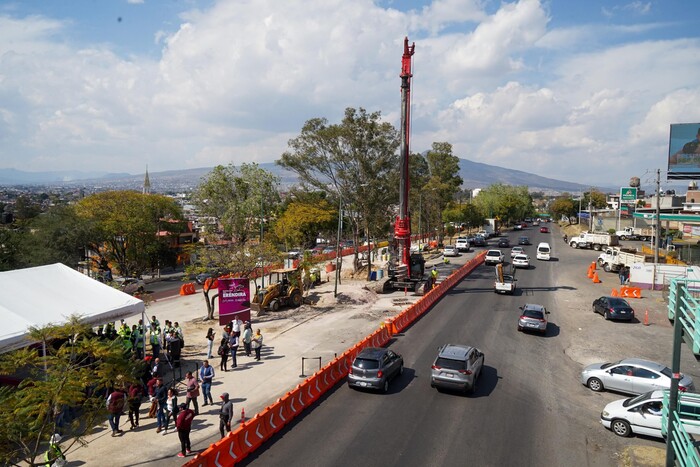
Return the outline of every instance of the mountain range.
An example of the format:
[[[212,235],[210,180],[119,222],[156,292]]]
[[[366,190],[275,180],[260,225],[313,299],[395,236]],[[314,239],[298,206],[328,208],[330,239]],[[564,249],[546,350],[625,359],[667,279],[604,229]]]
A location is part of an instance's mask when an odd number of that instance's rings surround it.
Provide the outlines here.
[[[34,185],[71,187],[82,186],[100,186],[115,189],[140,189],[143,185],[145,174],[68,171],[29,172],[13,169],[0,169],[0,186],[30,186]],[[465,159],[459,159],[459,166],[464,188],[484,188],[495,183],[518,186],[528,186],[531,191],[542,191],[551,193],[562,192],[574,193],[589,190],[590,186],[541,176],[525,172],[472,161]],[[186,190],[196,187],[202,177],[206,176],[213,168],[202,168],[149,172],[152,191],[159,192]],[[297,183],[297,175],[273,163],[260,163],[260,167],[271,172],[280,178],[283,188]],[[619,188],[595,187],[606,192],[615,192]]]

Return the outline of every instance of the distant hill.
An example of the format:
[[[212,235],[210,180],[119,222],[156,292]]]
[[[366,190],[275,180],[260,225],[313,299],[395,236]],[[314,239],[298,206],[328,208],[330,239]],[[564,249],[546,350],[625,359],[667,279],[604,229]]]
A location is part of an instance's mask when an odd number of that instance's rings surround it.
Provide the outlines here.
[[[40,172],[26,172],[13,169],[0,169],[0,186],[34,185],[57,186],[94,186],[115,189],[142,189],[145,173],[135,175],[124,173],[103,173],[72,171]],[[460,159],[459,163],[460,175],[463,179],[465,188],[483,188],[495,183],[502,183],[507,185],[528,186],[531,191],[560,192],[575,192],[587,190],[591,186],[544,177],[521,171]],[[157,192],[179,191],[191,189],[197,186],[202,177],[206,176],[213,168],[203,168],[149,172],[152,191]],[[287,187],[297,183],[296,174],[288,171],[273,163],[261,163],[260,167],[273,173],[279,177],[283,186]],[[597,187],[604,191],[615,191],[616,188]]]

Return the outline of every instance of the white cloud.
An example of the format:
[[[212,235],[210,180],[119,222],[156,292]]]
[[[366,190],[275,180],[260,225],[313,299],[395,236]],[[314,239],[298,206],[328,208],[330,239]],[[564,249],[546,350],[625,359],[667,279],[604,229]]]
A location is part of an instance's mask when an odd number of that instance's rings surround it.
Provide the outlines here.
[[[142,57],[121,58],[106,46],[90,44],[77,47],[66,39],[75,24],[36,16],[21,19],[0,16],[0,144],[3,163],[24,170],[56,170],[62,168],[138,172],[148,163],[151,171],[253,161],[270,162],[277,159],[307,119],[320,116],[337,123],[348,106],[380,112],[397,127],[399,120],[399,71],[404,35],[416,42],[413,85],[413,151],[423,151],[435,141],[450,141],[459,157],[571,181],[616,184],[643,169],[662,166],[669,122],[699,121],[699,39],[633,41],[630,37],[643,31],[639,25],[575,25],[564,29],[551,27],[552,18],[541,2],[532,0],[504,3],[490,15],[478,0],[438,0],[423,8],[404,12],[366,0],[347,2],[339,0],[251,0],[215,3],[210,9],[182,12],[182,24],[173,31],[153,32],[163,51],[158,60]],[[590,46],[592,37],[624,36],[623,45],[611,45],[602,39]],[[636,12],[644,13],[646,3],[639,3]],[[664,28],[660,22],[647,27]]]

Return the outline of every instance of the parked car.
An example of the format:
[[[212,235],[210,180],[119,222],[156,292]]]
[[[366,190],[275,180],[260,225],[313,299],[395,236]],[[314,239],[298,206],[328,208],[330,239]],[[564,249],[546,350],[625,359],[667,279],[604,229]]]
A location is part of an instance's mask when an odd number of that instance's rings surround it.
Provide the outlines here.
[[[470,249],[470,243],[468,238],[466,237],[459,237],[455,242],[455,246],[456,250],[461,252],[462,251],[468,252]]]
[[[634,310],[625,299],[617,297],[604,296],[594,300],[592,306],[593,312],[598,313],[604,316],[606,320],[614,319],[621,320],[626,320],[630,321],[634,319]]]
[[[446,257],[454,257],[458,256],[458,250],[456,246],[454,245],[445,245],[443,251],[443,255]]]
[[[646,360],[634,358],[629,358],[611,363],[597,363],[586,366],[581,373],[581,383],[594,391],[599,392],[606,390],[610,390],[633,394],[641,394],[649,391],[663,389],[670,389],[672,376],[671,369],[661,364]],[[694,392],[695,388],[691,377],[682,374],[679,383],[679,391],[689,391]]]
[[[529,245],[531,244],[528,236],[521,236],[520,238],[519,236],[518,243],[520,245]]]
[[[494,264],[503,263],[504,259],[504,256],[501,250],[493,249],[488,251],[484,259],[485,264]]]
[[[524,249],[520,246],[516,246],[512,248],[510,254],[511,258],[519,254],[525,254]]]
[[[467,392],[473,392],[475,387],[476,382],[481,373],[485,359],[484,354],[477,348],[465,345],[451,344],[446,344],[438,349],[438,354],[434,362],[431,367],[431,387],[440,389],[444,388],[449,389],[455,389]]]
[[[617,400],[606,405],[601,413],[600,420],[603,425],[617,435],[623,437],[627,437],[636,434],[662,438],[662,408],[664,397],[664,391],[658,390],[644,393],[633,398]],[[679,398],[679,408],[678,412],[679,418],[686,432],[691,435],[700,435],[700,397],[696,394],[682,394]]]
[[[348,386],[352,388],[368,388],[381,390],[383,392],[387,392],[389,388],[389,381],[395,377],[402,374],[404,362],[402,356],[389,349],[383,348],[368,347],[362,350],[355,358],[349,370],[348,379]]]
[[[540,232],[543,233],[550,233],[550,231],[548,227],[544,226],[543,225],[540,229]]]
[[[132,277],[127,277],[125,278],[117,278],[116,281],[119,285],[119,289],[125,293],[129,294],[140,293],[145,292],[146,288],[145,282],[141,279]]]
[[[197,284],[202,285],[206,282],[207,279],[218,277],[215,273],[207,272],[203,273],[200,273],[195,276],[195,280]]]
[[[525,254],[518,254],[512,258],[512,264],[514,268],[520,268],[529,269],[530,265],[530,257]]]
[[[510,246],[509,239],[505,237],[499,238],[497,245],[498,247],[502,247],[506,248]]]
[[[549,313],[544,306],[536,304],[526,304],[520,308],[521,312],[518,321],[518,331],[522,331],[526,330],[533,331],[537,331],[544,335],[546,333]]]

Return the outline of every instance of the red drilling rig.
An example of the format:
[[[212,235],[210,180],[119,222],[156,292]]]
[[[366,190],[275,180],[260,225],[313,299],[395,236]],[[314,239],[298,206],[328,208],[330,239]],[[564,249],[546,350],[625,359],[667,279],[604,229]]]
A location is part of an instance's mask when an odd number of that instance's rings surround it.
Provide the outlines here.
[[[415,49],[415,43],[410,45],[407,36],[404,41],[404,50],[402,58],[401,79],[401,106],[400,175],[399,208],[395,223],[391,255],[388,267],[388,277],[380,286],[385,293],[395,289],[409,289],[419,293],[423,293],[427,282],[424,278],[424,271],[425,261],[420,253],[411,253],[411,228],[409,202],[410,180],[409,176],[410,136],[410,96],[412,59]]]

